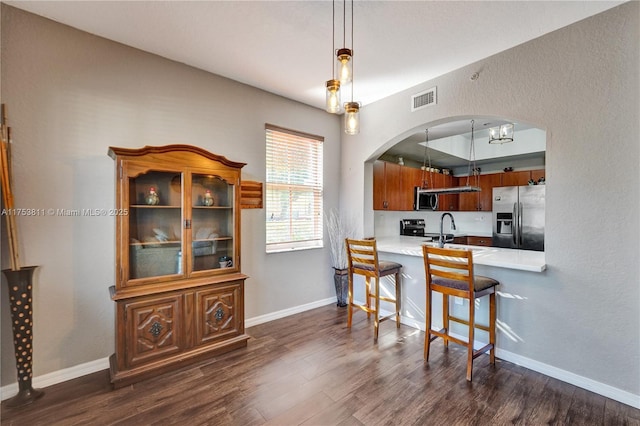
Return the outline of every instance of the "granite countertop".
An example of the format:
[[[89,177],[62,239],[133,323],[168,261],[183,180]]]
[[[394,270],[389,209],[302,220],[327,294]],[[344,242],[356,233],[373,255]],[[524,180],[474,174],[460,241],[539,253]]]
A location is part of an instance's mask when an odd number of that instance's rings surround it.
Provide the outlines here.
[[[542,272],[546,269],[545,256],[545,252],[480,246],[473,246],[447,243],[444,247],[459,248],[467,248],[473,250],[474,264],[536,272]],[[376,238],[378,251],[413,256],[422,257],[422,250],[421,246],[426,243],[427,238],[408,236],[393,236],[391,237],[382,237]]]

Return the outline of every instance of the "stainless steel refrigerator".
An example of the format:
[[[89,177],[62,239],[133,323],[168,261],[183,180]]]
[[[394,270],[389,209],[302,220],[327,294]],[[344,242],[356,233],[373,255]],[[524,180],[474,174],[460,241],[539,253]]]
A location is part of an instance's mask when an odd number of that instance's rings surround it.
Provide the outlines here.
[[[545,185],[540,185],[526,186],[498,187],[493,188],[493,246],[497,247],[544,251],[545,203]]]

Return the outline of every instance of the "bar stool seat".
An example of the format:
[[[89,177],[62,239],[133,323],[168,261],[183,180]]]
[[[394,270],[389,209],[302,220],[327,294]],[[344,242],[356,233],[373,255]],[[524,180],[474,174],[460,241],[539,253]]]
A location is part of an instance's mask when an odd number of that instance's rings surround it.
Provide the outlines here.
[[[439,337],[443,339],[445,349],[450,341],[465,346],[467,350],[467,380],[472,381],[473,359],[489,351],[490,364],[495,364],[496,320],[496,308],[495,287],[500,283],[496,280],[489,277],[474,275],[473,264],[473,255],[471,250],[447,249],[423,245],[423,252],[426,280],[426,326],[424,350],[424,359],[428,362],[430,346],[431,342]],[[443,299],[443,328],[439,330],[432,330],[432,291],[441,292]],[[489,325],[485,326],[475,323],[475,300],[487,295],[489,296]],[[449,314],[449,295],[468,299],[468,319],[459,318]],[[450,335],[449,324],[451,320],[468,326],[468,337],[467,342]],[[489,333],[489,343],[480,349],[474,351],[474,332],[476,328]]]
[[[374,343],[378,340],[379,323],[395,316],[396,328],[400,327],[401,279],[401,273],[402,265],[396,262],[384,261],[379,261],[375,239],[358,240],[352,239],[345,239],[348,258],[349,289],[348,294],[348,318],[347,327],[351,329],[352,323],[353,309],[366,311],[369,318],[374,313]],[[365,276],[365,305],[353,303],[354,274]],[[394,274],[395,297],[389,296],[381,296],[380,291],[380,278]],[[380,300],[395,303],[395,313],[380,318]],[[373,292],[371,286],[371,278],[374,278]],[[371,303],[372,298],[374,303],[372,308]]]

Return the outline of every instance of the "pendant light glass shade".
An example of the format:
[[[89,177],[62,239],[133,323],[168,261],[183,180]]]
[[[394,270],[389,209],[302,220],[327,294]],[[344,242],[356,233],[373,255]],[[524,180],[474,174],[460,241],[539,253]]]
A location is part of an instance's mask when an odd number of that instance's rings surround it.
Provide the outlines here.
[[[494,127],[489,129],[489,144],[501,144],[509,142],[513,142],[514,124],[505,124],[498,127]]]
[[[330,113],[339,113],[341,110],[341,104],[340,81],[331,79],[326,82],[326,111]]]
[[[341,84],[344,85],[352,81],[352,50],[347,48],[342,48],[337,50],[336,57],[337,57],[336,68],[336,74]]]
[[[360,104],[357,102],[348,102],[344,104],[345,110],[345,115],[344,113],[345,121],[344,123],[345,127],[345,133],[351,135],[357,135],[360,131],[360,127],[359,112]]]

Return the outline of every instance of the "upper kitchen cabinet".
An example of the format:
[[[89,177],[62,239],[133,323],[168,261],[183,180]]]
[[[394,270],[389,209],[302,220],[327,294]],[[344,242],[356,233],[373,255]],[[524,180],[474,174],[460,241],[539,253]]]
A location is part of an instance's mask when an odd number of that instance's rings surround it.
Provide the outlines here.
[[[531,171],[515,171],[513,172],[507,172],[503,173],[502,178],[501,186],[518,186],[527,185],[529,180],[531,179]]]
[[[478,185],[482,190],[478,192],[460,193],[458,200],[458,211],[492,211],[492,195],[493,187],[501,186],[501,177],[502,173],[497,173],[493,174],[488,174],[480,175]],[[463,177],[458,177],[458,185],[463,186],[467,184],[467,176]],[[475,178],[471,177],[468,184],[475,185]]]
[[[546,175],[545,174],[545,169],[542,169],[538,170],[531,170],[531,179],[535,182],[539,182],[541,179],[544,180]]]
[[[537,182],[545,176],[545,169],[540,169],[538,170],[531,170],[523,171],[507,172],[503,173],[501,186],[521,186],[528,185],[530,180]]]
[[[427,188],[432,189],[449,188],[457,185],[454,184],[455,178],[451,175],[447,175],[436,172],[426,172],[425,177],[427,185]],[[456,211],[458,208],[458,194],[438,194],[438,203],[436,211]],[[423,172],[418,169],[419,174]]]
[[[417,169],[403,166],[394,163],[382,161],[376,161],[373,165],[373,210],[406,211],[413,210],[413,188],[420,185],[421,171]]]

